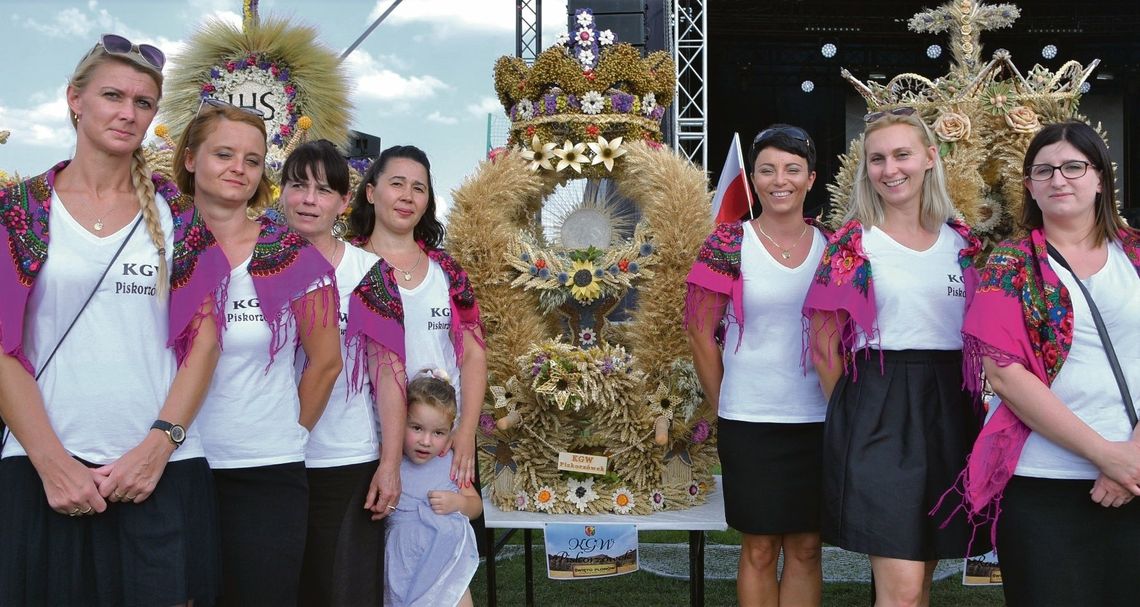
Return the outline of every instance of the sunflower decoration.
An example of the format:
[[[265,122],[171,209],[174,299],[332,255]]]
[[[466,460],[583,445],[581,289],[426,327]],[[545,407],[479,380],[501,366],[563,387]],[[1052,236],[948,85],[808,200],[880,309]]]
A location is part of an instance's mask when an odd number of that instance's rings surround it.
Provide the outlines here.
[[[996,82],[988,87],[981,97],[980,101],[984,110],[990,114],[996,116],[1001,116],[1007,113],[1015,107],[1016,103],[1013,97],[1012,87],[1007,82]]]
[[[600,252],[592,247],[585,251],[573,251],[569,255],[572,262],[568,279],[568,286],[571,294],[579,303],[588,304],[598,299],[602,293],[600,280],[594,280],[596,274],[601,278],[601,270],[594,263]]]

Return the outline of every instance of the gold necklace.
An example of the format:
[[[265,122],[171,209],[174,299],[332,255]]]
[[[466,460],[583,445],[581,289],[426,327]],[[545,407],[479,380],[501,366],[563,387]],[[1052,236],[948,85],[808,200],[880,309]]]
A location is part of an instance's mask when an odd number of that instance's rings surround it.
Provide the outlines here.
[[[112,200],[111,202],[99,217],[98,216],[93,224],[93,229],[97,232],[101,232],[104,228],[104,219],[116,206],[116,201]],[[88,204],[89,208],[92,205]]]
[[[412,275],[422,260],[422,256],[417,254],[416,262],[410,269],[406,270],[399,268],[373,248],[372,244],[370,241],[366,249],[367,250],[380,257],[385,259],[389,266],[402,274],[402,278],[407,282],[412,280]]]
[[[754,224],[761,234],[766,238],[781,251],[781,257],[785,260],[790,259],[792,255],[790,251],[796,247],[802,239],[808,230],[809,225],[805,223],[804,229],[796,240],[791,246],[786,248],[782,246],[764,231],[758,220]]]

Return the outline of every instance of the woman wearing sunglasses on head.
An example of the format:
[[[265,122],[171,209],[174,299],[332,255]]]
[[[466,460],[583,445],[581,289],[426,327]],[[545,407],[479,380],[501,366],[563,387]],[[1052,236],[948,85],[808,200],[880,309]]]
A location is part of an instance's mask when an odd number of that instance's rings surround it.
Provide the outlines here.
[[[185,250],[190,202],[172,183],[148,171],[140,146],[161,98],[163,55],[159,49],[107,33],[76,66],[67,86],[68,115],[76,132],[75,156],[37,177],[0,192],[0,219],[12,258],[0,271],[0,415],[9,425],[0,463],[0,605],[174,605],[212,601],[218,592],[217,523],[212,480],[194,421],[218,359],[215,322],[207,313],[213,302],[191,275],[197,249]],[[179,250],[188,267],[173,264]]]
[[[968,504],[973,513],[1002,513],[996,528],[1006,602],[1013,606],[1088,605],[1121,606],[1138,603],[1132,577],[1140,564],[1140,445],[1135,414],[1140,382],[1140,233],[1125,226],[1117,212],[1112,162],[1105,143],[1088,124],[1073,121],[1047,125],[1031,140],[1023,164],[1025,204],[1019,221],[1030,235],[998,244],[982,271],[978,292],[964,323],[971,384],[980,386],[982,372],[1002,401],[974,445],[966,478]]]
[[[870,555],[879,605],[927,605],[933,571],[940,558],[960,558],[967,550],[970,533],[961,519],[945,529],[929,513],[960,471],[981,423],[976,407],[962,387],[961,322],[976,280],[973,259],[981,244],[954,215],[933,134],[913,108],[903,107],[867,115],[861,155],[844,225],[832,235],[804,304],[804,315],[809,321],[810,354],[828,403],[824,436],[823,541]],[[975,541],[978,554],[987,549]]]
[[[213,471],[217,491],[222,550],[222,605],[296,605],[308,511],[308,487],[304,462],[306,438],[320,416],[342,367],[332,266],[303,237],[266,217],[250,220],[248,210],[262,208],[269,203],[270,185],[265,172],[266,132],[261,113],[207,98],[180,138],[173,165],[178,186],[194,196],[195,216],[207,231],[202,237],[217,241],[208,274],[217,290],[222,354],[199,419],[205,451]],[[298,345],[308,360],[298,383],[293,374]]]
[[[741,605],[818,605],[821,601],[821,555],[819,511],[823,422],[826,404],[813,368],[805,374],[801,361],[802,343],[801,307],[826,243],[826,234],[803,216],[804,199],[815,180],[816,147],[807,133],[798,127],[777,124],[758,133],[748,153],[751,182],[761,211],[754,219],[719,225],[703,246],[688,277],[686,321],[696,369],[707,398],[718,411],[718,450],[723,467],[726,517],[730,525],[743,533],[737,581],[738,600]],[[715,336],[723,320],[728,324],[722,353]],[[784,551],[783,577],[777,581],[777,560]]]
[[[372,511],[365,507],[372,482],[388,492],[381,497],[395,504],[400,492],[399,468],[401,457],[399,434],[403,417],[401,389],[390,375],[386,384],[374,387],[368,381],[362,386],[351,386],[352,352],[341,342],[345,365],[335,384],[326,409],[310,435],[306,448],[306,465],[310,491],[308,525],[300,593],[300,606],[378,605],[382,602],[384,522],[372,520]],[[349,167],[333,143],[323,140],[302,144],[291,153],[283,165],[281,204],[290,228],[308,239],[336,269],[342,338],[347,325],[349,298],[356,287],[379,258],[334,236],[334,224],[346,209],[351,196]],[[376,431],[376,418],[380,417],[382,431],[396,430],[396,435],[383,442],[387,452],[382,454]],[[385,508],[383,516],[393,511]]]

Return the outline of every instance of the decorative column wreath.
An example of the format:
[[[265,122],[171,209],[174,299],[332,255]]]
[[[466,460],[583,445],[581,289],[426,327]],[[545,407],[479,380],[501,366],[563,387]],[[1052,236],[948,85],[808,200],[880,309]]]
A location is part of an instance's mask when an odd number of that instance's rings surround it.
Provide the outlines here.
[[[674,65],[664,52],[643,58],[631,46],[615,44],[611,32],[595,32],[590,10],[577,11],[577,34],[544,51],[531,69],[515,58],[501,58],[495,68],[496,90],[513,124],[509,147],[495,151],[454,194],[446,247],[464,265],[477,289],[484,320],[492,388],[480,421],[481,474],[499,508],[558,513],[649,513],[703,502],[711,486],[716,455],[713,416],[699,389],[682,326],[686,274],[711,226],[705,171],[661,145],[659,121],[674,92]],[[545,236],[539,218],[552,193],[576,179],[585,179],[588,196],[554,219],[557,239]],[[605,475],[559,471],[560,452],[602,455],[610,459]],[[636,304],[621,323],[612,320],[631,290],[636,292]],[[631,229],[619,208],[624,199],[641,217]]]

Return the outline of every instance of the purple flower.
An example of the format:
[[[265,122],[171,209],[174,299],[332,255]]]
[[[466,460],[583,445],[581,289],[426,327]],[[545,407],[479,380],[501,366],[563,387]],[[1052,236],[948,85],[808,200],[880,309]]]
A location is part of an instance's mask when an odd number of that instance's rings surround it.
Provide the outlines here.
[[[651,112],[650,117],[654,120],[660,121],[663,117],[665,112],[665,107],[658,105]]]
[[[615,111],[622,113],[627,113],[631,111],[633,106],[634,96],[624,93],[617,92],[612,95],[611,100],[611,104]]]
[[[479,426],[484,435],[490,436],[496,430],[496,423],[494,418],[491,414],[485,413],[481,413],[479,421]]]
[[[289,71],[287,68],[283,68],[285,69],[282,69],[280,75],[279,74],[278,80],[283,81],[288,81],[289,79]]]
[[[211,75],[211,79],[216,79],[220,77],[221,73],[217,68],[211,68],[210,75]]]
[[[693,427],[691,434],[691,439],[694,444],[702,443],[709,438],[710,432],[711,431],[709,423],[705,420],[701,418]]]
[[[557,111],[557,97],[554,95],[544,95],[543,100],[545,110],[545,114],[550,115],[554,115]]]
[[[263,61],[259,62],[258,64],[258,68],[264,71],[269,69],[269,63],[263,60]]]
[[[571,107],[580,111],[581,107],[579,100],[574,94],[569,94],[567,98],[567,104]]]
[[[611,374],[615,369],[613,358],[608,356],[603,359],[601,370],[603,375],[607,375]]]

